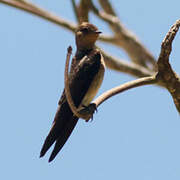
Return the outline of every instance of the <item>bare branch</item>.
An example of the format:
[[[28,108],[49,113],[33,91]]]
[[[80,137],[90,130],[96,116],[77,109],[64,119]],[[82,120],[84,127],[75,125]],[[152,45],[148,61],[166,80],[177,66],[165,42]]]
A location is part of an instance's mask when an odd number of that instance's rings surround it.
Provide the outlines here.
[[[88,22],[89,21],[89,17],[90,3],[91,3],[90,0],[80,0],[80,2],[78,8],[78,13],[80,22]]]
[[[76,5],[75,0],[71,0],[72,5],[75,16],[78,23],[80,23],[79,15],[78,14],[78,10]]]
[[[22,0],[21,1],[9,0],[0,0],[0,3],[2,3],[16,8],[27,12],[42,18],[47,20],[51,22],[56,24],[57,25],[61,26],[73,32],[75,31],[76,27],[76,25],[72,22],[70,22],[61,18],[54,14],[47,11],[28,1],[23,1],[22,3]]]
[[[101,36],[100,39],[101,41],[115,45],[120,47],[124,49],[134,63],[129,63],[125,61],[115,58],[102,51],[106,64],[109,68],[115,70],[123,72],[137,77],[152,76],[144,80],[146,85],[146,81],[147,79],[147,84],[156,82],[151,78],[156,70],[156,60],[151,54],[141,43],[133,33],[126,29],[120,21],[115,12],[113,8],[108,0],[99,0],[100,3],[104,11],[99,11],[93,4],[91,0],[81,0],[79,5],[79,9],[84,18],[88,19],[89,8],[99,17],[109,24],[110,28],[113,30],[114,34],[113,36]],[[162,43],[161,52],[158,59],[158,72],[157,76],[158,80],[157,84],[161,86],[166,87],[172,96],[177,109],[180,113],[180,77],[173,71],[169,62],[169,56],[171,52],[173,40],[179,28],[180,24],[180,19],[170,29]],[[71,31],[71,32],[75,32],[77,25],[73,24],[73,23],[63,19],[54,14],[49,12],[30,2],[26,0],[0,0],[0,3],[8,5],[27,12],[40,17],[65,28]],[[120,87],[114,90],[116,91],[112,94],[120,92],[126,90],[126,87]],[[73,7],[76,14],[79,13],[74,0],[72,0]],[[132,84],[126,86],[129,87],[136,87],[136,85],[130,85]],[[113,95],[106,95],[105,99],[109,98],[109,97]],[[151,65],[152,69],[150,68],[149,64]],[[137,81],[136,84],[140,83]]]
[[[113,8],[108,0],[99,0],[99,2],[106,13],[110,14],[114,16],[116,16],[116,14]]]
[[[76,28],[76,25],[71,22],[69,22],[45,10],[30,2],[26,0],[20,0],[22,1],[16,0],[18,1],[8,0],[0,0],[0,3],[4,3],[4,4],[12,6],[30,13],[40,17],[49,21],[65,28],[71,31],[72,32],[74,32]],[[120,45],[120,41],[115,37],[109,36],[104,36],[106,35],[100,37],[101,42],[102,41],[116,45]],[[139,53],[140,55],[140,62],[142,58],[144,62],[144,60],[148,55],[148,53],[144,53],[143,50],[137,53],[137,54],[137,58]],[[119,66],[116,68],[115,69],[115,64],[119,65],[119,62],[115,63],[114,60],[112,65],[110,66],[114,68],[114,70],[119,70]],[[136,44],[135,43],[135,48],[134,53],[137,49]],[[108,65],[110,65],[111,61],[108,61]],[[132,55],[134,58],[136,55],[133,55],[133,52]],[[132,49],[134,49],[133,48],[129,48]],[[131,45],[129,46],[131,47]],[[139,48],[141,49],[143,48]],[[91,6],[92,8],[92,5]],[[129,51],[130,53],[130,50]],[[145,54],[147,55],[144,55]],[[125,67],[125,64],[124,65]]]
[[[161,51],[158,60],[157,65],[158,63],[158,77],[159,81],[161,81],[171,94],[173,98],[174,102],[179,113],[180,113],[180,78],[173,70],[169,62],[169,58],[172,48],[172,43],[179,29],[180,25],[180,20],[177,20],[175,24],[172,26],[167,34],[164,39],[161,46]]]
[[[114,33],[114,39],[113,44],[114,44],[124,49],[127,53],[133,62],[149,69],[157,70],[156,69],[156,61],[152,54],[145,48],[135,35],[126,28],[124,26],[116,15],[111,5],[108,0],[103,1],[99,0],[100,3],[104,10],[104,12],[102,11],[100,11],[95,7],[92,8],[93,12],[100,18],[109,24],[110,27]],[[92,6],[94,6],[93,3]],[[150,63],[150,67],[149,65]]]
[[[101,49],[101,54],[102,52],[105,62],[106,66],[111,69],[114,70],[121,72],[123,72],[131,75],[137,77],[143,77],[150,76],[154,74],[154,72],[150,71],[147,69],[141,66],[134,63],[133,62],[129,63],[127,61],[113,57]]]
[[[114,45],[116,45],[116,41],[115,37],[108,35],[102,35],[104,34],[100,35],[99,39],[100,41]]]
[[[69,69],[69,65],[70,57],[72,53],[72,48],[73,47],[69,46],[67,52],[68,50],[67,54],[65,68],[64,76],[65,80],[64,78],[65,86],[65,90],[66,98],[70,107],[72,111],[76,116],[80,118],[81,117],[81,113],[80,115],[77,109],[76,106],[75,106],[71,96],[69,85],[69,76],[68,78],[69,74],[68,69]]]
[[[97,107],[101,104],[106,100],[113,96],[130,89],[141,86],[146,85],[154,84],[158,82],[157,81],[156,76],[149,76],[151,77],[146,77],[131,81],[117,87],[111,89],[107,91],[101,95],[96,99],[92,102],[97,105],[95,106]]]

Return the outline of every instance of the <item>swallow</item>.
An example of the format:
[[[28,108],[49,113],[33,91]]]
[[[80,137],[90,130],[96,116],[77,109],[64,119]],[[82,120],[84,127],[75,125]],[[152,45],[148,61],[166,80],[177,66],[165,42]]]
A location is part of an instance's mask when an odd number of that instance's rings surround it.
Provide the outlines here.
[[[95,47],[95,43],[98,38],[100,33],[101,33],[95,25],[85,22],[83,22],[77,29],[75,33],[76,47],[77,49],[75,55],[72,60],[69,76],[69,82],[70,92],[73,100],[76,107],[87,107],[91,102],[97,93],[102,83],[104,75],[105,68],[105,64],[101,53],[99,49]],[[65,91],[63,91],[62,95],[59,101],[57,111],[49,133],[45,140],[42,148],[40,153],[40,157],[43,157],[50,147],[55,143],[54,148],[50,156],[49,161],[50,162],[53,160],[62,148],[71,134],[77,123],[79,118],[74,115],[68,103],[66,98]]]

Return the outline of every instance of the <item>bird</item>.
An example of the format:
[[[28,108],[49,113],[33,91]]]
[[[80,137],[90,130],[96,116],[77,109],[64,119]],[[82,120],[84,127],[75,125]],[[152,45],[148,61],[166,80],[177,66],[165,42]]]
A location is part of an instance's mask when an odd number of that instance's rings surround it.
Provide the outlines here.
[[[91,102],[97,93],[102,83],[104,76],[105,69],[105,65],[103,57],[99,49],[95,45],[100,33],[101,33],[96,26],[92,24],[87,22],[82,22],[77,28],[75,32],[76,52],[72,60],[69,76],[69,82],[70,92],[73,101],[76,107],[87,107]],[[51,129],[45,140],[40,153],[40,157],[43,157],[52,145],[55,143],[54,148],[52,152],[48,161],[51,162],[56,156],[62,148],[68,139],[71,134],[77,123],[79,118],[74,115],[66,99],[65,90],[64,90],[58,103],[58,107],[55,116]]]

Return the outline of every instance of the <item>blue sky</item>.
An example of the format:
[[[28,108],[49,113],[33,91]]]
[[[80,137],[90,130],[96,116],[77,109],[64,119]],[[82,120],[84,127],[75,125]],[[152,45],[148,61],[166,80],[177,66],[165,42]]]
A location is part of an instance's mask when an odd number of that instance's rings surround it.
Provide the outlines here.
[[[0,4],[0,20],[1,24],[0,33],[0,77],[1,89],[0,98],[1,120],[0,133],[1,151],[0,149],[1,168],[0,179],[41,179],[45,180],[54,179],[62,179],[67,180],[74,179],[83,180],[100,179],[107,180],[111,179],[136,180],[168,180],[180,180],[180,119],[171,97],[167,91],[161,88],[153,86],[142,87],[128,91],[112,98],[100,106],[93,122],[88,124],[81,119],[65,146],[52,163],[48,164],[48,158],[52,149],[48,152],[45,158],[39,159],[39,153],[44,140],[51,126],[57,106],[58,101],[63,89],[63,78],[66,49],[69,45],[73,45],[73,53],[75,50],[74,35],[53,24],[18,10]],[[111,0],[123,23],[136,34],[146,47],[157,57],[159,53],[162,40],[172,24],[180,18],[179,9],[180,4],[179,0],[174,0],[168,3],[162,0],[145,1],[141,0],[133,1],[128,0],[119,2]],[[34,0],[37,4],[66,18],[75,21],[69,1],[47,1]],[[104,81],[99,94],[113,87],[133,79],[129,76],[124,74],[106,70]],[[176,72],[180,73],[180,33],[178,33],[174,42],[170,61]],[[128,59],[124,52],[112,47],[98,43],[102,47],[115,56]],[[107,25],[91,15],[91,22],[97,25],[101,31],[108,33]]]

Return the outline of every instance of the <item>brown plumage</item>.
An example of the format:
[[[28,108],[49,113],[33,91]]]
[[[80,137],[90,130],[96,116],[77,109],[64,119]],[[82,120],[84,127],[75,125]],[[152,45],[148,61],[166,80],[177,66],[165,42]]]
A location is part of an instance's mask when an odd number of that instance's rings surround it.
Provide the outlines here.
[[[76,42],[77,50],[75,55],[73,58],[69,78],[69,84],[72,98],[76,107],[83,106],[88,106],[96,94],[102,82],[104,74],[104,67],[105,67],[104,63],[103,58],[100,52],[94,45],[98,37],[100,32],[98,31],[97,27],[91,24],[84,22],[78,28],[76,32]],[[66,99],[64,90],[63,93],[58,104],[59,105],[53,122],[51,130],[46,138],[40,153],[40,157],[44,156],[45,154],[55,141],[54,148],[49,159],[49,162],[53,160],[58,153],[66,142],[68,138],[73,130],[78,120],[78,119],[72,112],[70,108]],[[85,60],[82,58],[86,56]],[[83,59],[83,63],[81,60]]]

